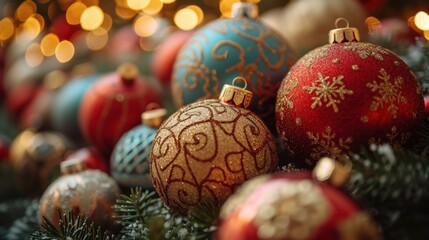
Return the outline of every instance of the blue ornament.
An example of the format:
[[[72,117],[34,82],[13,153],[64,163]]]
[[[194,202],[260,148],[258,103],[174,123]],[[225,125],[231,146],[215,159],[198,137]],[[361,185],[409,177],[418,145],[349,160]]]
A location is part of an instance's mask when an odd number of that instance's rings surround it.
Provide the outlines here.
[[[124,134],[116,145],[111,156],[111,175],[120,185],[128,187],[140,186],[146,189],[153,189],[150,177],[149,166],[149,157],[151,150],[153,141],[156,135],[157,129],[144,125],[139,125]]]
[[[78,118],[78,113],[80,104],[84,95],[89,88],[95,81],[99,79],[100,75],[96,74],[74,79],[65,84],[59,91],[56,98],[52,108],[51,116],[51,120],[53,129],[69,137],[75,141],[79,142],[83,139],[81,131],[79,127]]]
[[[180,52],[175,64],[172,83],[172,92],[175,103],[178,107],[204,99],[217,98],[223,85],[231,82],[234,78],[239,76],[244,77],[247,81],[248,90],[252,91],[254,97],[250,109],[267,121],[267,125],[274,126],[274,109],[276,94],[282,80],[286,75],[296,58],[282,37],[258,20],[246,17],[223,19],[216,20],[197,31]]]

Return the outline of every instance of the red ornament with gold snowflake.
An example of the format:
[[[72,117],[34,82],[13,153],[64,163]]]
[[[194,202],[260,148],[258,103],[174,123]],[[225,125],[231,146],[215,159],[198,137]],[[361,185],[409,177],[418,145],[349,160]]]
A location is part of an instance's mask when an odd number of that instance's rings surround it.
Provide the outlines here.
[[[424,116],[424,106],[421,90],[415,75],[405,63],[396,55],[387,49],[368,43],[359,42],[359,34],[356,28],[349,28],[347,20],[338,19],[336,25],[342,20],[347,21],[347,27],[334,29],[330,33],[330,44],[318,48],[303,56],[291,70],[283,81],[278,93],[276,105],[276,120],[277,128],[285,144],[297,161],[305,161],[309,166],[322,157],[327,156],[342,161],[345,157],[344,153],[351,151],[358,151],[361,147],[373,143],[387,142],[393,144],[405,144],[412,134],[413,129],[420,123]]]

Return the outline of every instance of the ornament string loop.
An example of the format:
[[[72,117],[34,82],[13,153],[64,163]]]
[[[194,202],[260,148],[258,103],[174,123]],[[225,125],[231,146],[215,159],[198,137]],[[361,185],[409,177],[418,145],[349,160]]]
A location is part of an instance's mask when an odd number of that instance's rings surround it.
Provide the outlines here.
[[[244,87],[241,88],[243,89],[247,89],[247,82],[245,78],[241,77],[237,77],[233,79],[232,84],[234,86],[236,86],[236,81],[240,81],[240,82],[244,83]]]
[[[347,25],[343,28],[349,28],[349,23],[347,19],[345,18],[339,17],[341,18],[337,18],[335,22],[335,26],[336,28],[340,28],[339,25],[340,22],[343,22]]]
[[[345,18],[340,17],[342,18],[337,18],[335,22],[335,26],[336,28],[330,31],[329,34],[329,43],[333,44],[334,43],[354,42],[358,42],[360,41],[360,37],[358,29],[349,26],[349,21]],[[339,23],[343,22],[347,25],[344,27],[339,27]]]

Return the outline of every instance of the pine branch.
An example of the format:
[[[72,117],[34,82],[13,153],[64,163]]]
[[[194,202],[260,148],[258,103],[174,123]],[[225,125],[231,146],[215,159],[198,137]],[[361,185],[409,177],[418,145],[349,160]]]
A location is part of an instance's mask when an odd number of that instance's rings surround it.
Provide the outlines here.
[[[29,203],[29,204],[25,212],[25,215],[21,218],[14,221],[7,234],[5,238],[9,240],[15,240],[28,239],[34,231],[38,229],[39,227],[37,215],[38,217],[38,214],[39,200],[34,200]]]
[[[375,218],[380,224],[383,230],[386,239],[409,239],[398,236],[411,236],[404,234],[422,223],[420,219],[427,219],[429,223],[429,209],[426,204],[429,199],[429,163],[428,159],[423,158],[408,150],[400,149],[393,149],[387,145],[377,147],[371,147],[371,151],[365,151],[360,155],[353,156],[353,170],[350,185],[350,191],[358,200],[369,208]],[[420,231],[419,236],[429,236],[429,231],[424,227]]]
[[[59,210],[59,229],[56,228],[54,224],[44,217],[44,219],[41,227],[42,229],[41,231],[37,231],[33,233],[30,239],[38,240],[55,239],[62,239],[85,240],[102,240],[119,239],[108,232],[103,232],[100,227],[96,227],[94,223],[90,223],[87,219],[79,214],[75,217],[72,211],[69,211],[68,214],[62,214]]]
[[[205,239],[211,239],[213,233],[217,230],[216,225],[219,215],[220,209],[220,205],[210,204],[202,205],[192,209],[189,214],[189,220],[193,227],[193,231],[195,234],[194,239],[200,240]]]

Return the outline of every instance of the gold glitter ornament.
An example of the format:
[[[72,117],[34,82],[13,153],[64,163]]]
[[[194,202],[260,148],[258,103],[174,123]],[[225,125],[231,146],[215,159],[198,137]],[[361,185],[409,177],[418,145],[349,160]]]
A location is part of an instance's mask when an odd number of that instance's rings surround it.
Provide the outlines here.
[[[207,203],[220,204],[227,199],[240,184],[249,179],[262,174],[269,173],[276,169],[278,161],[277,151],[274,138],[263,122],[256,114],[242,107],[248,106],[252,94],[244,89],[229,85],[225,85],[219,100],[206,100],[187,105],[176,112],[161,125],[154,140],[150,157],[150,172],[153,185],[167,206],[177,211],[185,214],[194,206]],[[242,78],[236,78],[233,83],[241,80],[246,85],[246,81]]]
[[[98,170],[85,170],[85,162],[77,158],[64,161],[61,165],[61,170],[63,175],[54,181],[43,194],[40,200],[38,217],[41,225],[44,217],[52,223],[58,228],[59,226],[59,220],[58,211],[65,213],[72,211],[76,214],[80,214],[87,218],[101,228],[113,231],[119,230],[119,226],[113,218],[115,212],[112,208],[120,194],[120,189],[114,180],[105,173]]]

